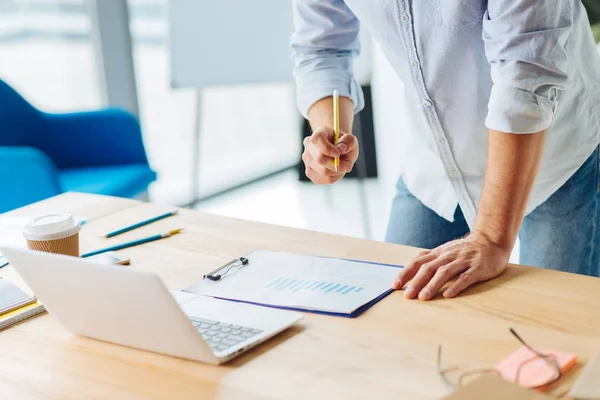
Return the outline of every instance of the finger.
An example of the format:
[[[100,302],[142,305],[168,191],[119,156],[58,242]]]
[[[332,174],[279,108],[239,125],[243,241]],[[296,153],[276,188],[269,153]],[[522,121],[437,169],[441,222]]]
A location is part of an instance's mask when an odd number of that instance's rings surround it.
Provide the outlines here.
[[[428,300],[436,296],[440,289],[449,281],[455,278],[459,274],[467,270],[469,267],[463,263],[458,261],[454,261],[442,266],[438,269],[433,277],[425,287],[420,291],[418,296],[420,300]]]
[[[392,282],[392,287],[397,290],[403,288],[405,284],[413,278],[416,274],[423,263],[433,260],[435,256],[431,254],[431,250],[423,250],[418,253],[410,262],[406,264],[398,274],[393,283]]]
[[[311,145],[305,149],[307,153],[309,153],[314,161],[313,167],[319,166],[330,170],[335,172],[334,159],[323,153],[317,148]]]
[[[354,163],[340,159],[340,166],[338,170],[338,174],[343,173],[348,173],[352,171],[354,164]]]
[[[457,280],[453,283],[444,291],[443,296],[446,298],[450,298],[454,297],[467,288],[478,281],[474,273],[474,268],[470,268],[470,269],[460,275]]]
[[[358,142],[355,147],[350,148],[345,154],[340,155],[340,160],[343,160],[351,162],[352,164],[356,163],[357,160],[359,156],[359,151]]]
[[[350,134],[342,134],[336,146],[339,150],[341,155],[346,154],[358,148],[358,141],[356,137]]]
[[[408,287],[405,292],[405,297],[411,299],[416,297],[424,286],[430,282],[434,275],[440,267],[448,263],[449,260],[445,257],[439,256],[433,260],[423,264],[415,276],[411,281]]]
[[[334,138],[335,134],[333,128],[327,126],[323,126],[313,130],[311,137],[317,135],[324,135],[326,138],[328,142],[333,143]]]
[[[407,264],[402,269],[398,274],[393,283],[392,282],[392,287],[396,290],[402,289],[406,283],[412,279],[418,271],[421,265],[424,263],[434,259],[436,257],[432,255],[430,250],[425,250],[420,252]]]
[[[341,175],[335,176],[325,176],[319,173],[310,167],[307,166],[305,169],[305,173],[308,178],[313,182],[317,184],[331,184],[337,182],[342,177]]]
[[[305,138],[303,142],[304,143],[305,151],[310,153],[315,161],[320,165],[333,171],[335,171],[333,159],[334,158],[339,156],[339,151],[331,142],[333,139],[333,130],[325,128],[320,128],[314,132],[311,136]]]
[[[311,145],[321,153],[333,158],[334,157],[340,157],[340,152],[337,147],[332,144],[333,138],[329,133],[324,130],[319,130],[311,135],[310,140]]]
[[[305,151],[302,156],[302,159],[307,167],[309,167],[314,170],[317,174],[322,175],[327,177],[332,176],[339,176],[343,175],[343,171],[338,171],[337,173],[333,170],[325,167],[316,162],[310,153]],[[331,162],[333,166],[333,161],[331,161]]]
[[[359,152],[358,148],[354,148],[356,149],[353,149],[347,153],[342,155],[340,158],[340,160],[345,160],[351,162],[352,164],[356,163],[357,160],[359,156]]]
[[[327,155],[323,153],[317,148],[311,145],[307,150],[313,158],[315,162],[315,164],[335,172],[334,158]]]

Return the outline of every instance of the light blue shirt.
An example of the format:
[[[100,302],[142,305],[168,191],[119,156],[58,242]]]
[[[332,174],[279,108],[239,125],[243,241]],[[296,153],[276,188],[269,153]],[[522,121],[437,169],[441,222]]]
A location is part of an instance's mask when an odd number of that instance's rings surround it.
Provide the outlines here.
[[[308,110],[317,100],[331,95],[334,89],[353,100],[357,113],[363,106],[362,92],[352,73],[353,58],[359,53],[359,20],[380,45],[393,67],[404,83],[408,120],[399,122],[398,133],[402,135],[403,146],[397,150],[407,187],[421,202],[451,222],[456,206],[460,205],[469,225],[473,227],[487,163],[488,129],[519,134],[548,130],[543,160],[526,211],[531,212],[566,182],[600,143],[600,56],[595,46],[584,7],[579,0],[294,0],[295,33],[292,38],[294,70],[300,110],[305,117]]]

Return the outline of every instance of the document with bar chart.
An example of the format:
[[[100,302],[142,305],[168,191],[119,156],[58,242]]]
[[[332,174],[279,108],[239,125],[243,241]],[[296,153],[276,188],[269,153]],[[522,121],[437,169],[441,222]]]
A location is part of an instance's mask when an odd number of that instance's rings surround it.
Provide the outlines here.
[[[257,250],[250,253],[245,256],[249,261],[247,265],[235,267],[226,273],[217,282],[205,279],[185,290],[193,293],[225,299],[279,307],[338,314],[349,316],[358,310],[383,297],[391,291],[391,283],[399,271],[399,266],[385,265],[366,262]]]

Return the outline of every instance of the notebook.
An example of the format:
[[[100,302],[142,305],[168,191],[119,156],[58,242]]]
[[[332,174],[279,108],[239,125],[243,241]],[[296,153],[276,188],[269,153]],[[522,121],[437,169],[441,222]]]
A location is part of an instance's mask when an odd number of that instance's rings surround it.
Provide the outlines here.
[[[9,281],[0,277],[0,330],[46,310],[44,308],[33,295],[27,293]]]
[[[42,313],[46,311],[44,307],[39,301],[31,304],[12,311],[2,315],[0,315],[0,330],[1,330],[25,320],[29,318]]]
[[[9,281],[0,277],[0,315],[12,311],[21,307],[32,303],[38,300],[32,295],[27,293],[20,288]]]
[[[492,374],[484,375],[462,387],[458,388],[456,392],[448,396],[443,398],[443,400],[549,400],[554,398],[532,390],[526,389],[506,381],[500,377]]]
[[[356,317],[392,292],[391,285],[401,266],[360,261],[256,250],[239,259],[247,263],[227,264],[218,272],[219,280],[204,279],[184,290],[189,292],[221,299],[243,302],[271,307],[346,317]]]
[[[594,358],[586,366],[569,393],[569,396],[576,400],[600,400],[600,352],[598,352]]]

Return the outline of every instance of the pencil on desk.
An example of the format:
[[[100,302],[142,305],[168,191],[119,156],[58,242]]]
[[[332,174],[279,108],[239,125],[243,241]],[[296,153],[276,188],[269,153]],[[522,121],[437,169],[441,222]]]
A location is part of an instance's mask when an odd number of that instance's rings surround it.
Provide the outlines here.
[[[152,223],[157,221],[174,215],[178,213],[178,210],[174,210],[167,213],[139,222],[123,228],[109,233],[104,236],[106,238],[110,238],[121,234],[138,228]]]
[[[333,114],[334,136],[334,145],[338,144],[340,134],[339,119],[340,119],[339,114],[339,94],[337,90],[334,90],[333,95]],[[334,159],[334,165],[335,171],[337,174],[339,167],[339,156]]]
[[[120,244],[102,249],[97,250],[83,254],[81,257],[84,258],[90,257],[99,254],[111,251],[115,251],[135,246],[169,237],[176,234],[181,232],[183,229],[176,229],[165,233],[151,236],[144,238]]]

